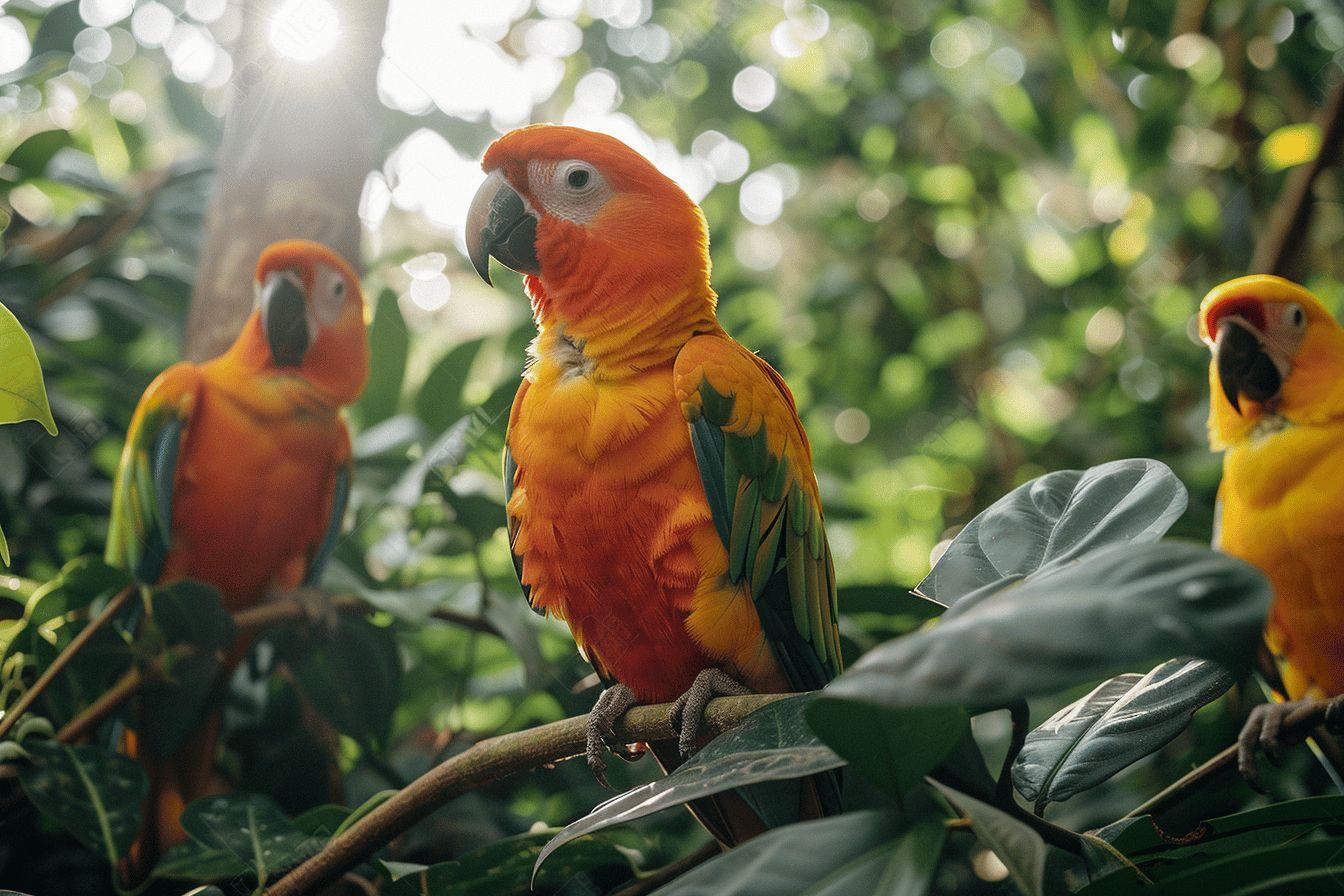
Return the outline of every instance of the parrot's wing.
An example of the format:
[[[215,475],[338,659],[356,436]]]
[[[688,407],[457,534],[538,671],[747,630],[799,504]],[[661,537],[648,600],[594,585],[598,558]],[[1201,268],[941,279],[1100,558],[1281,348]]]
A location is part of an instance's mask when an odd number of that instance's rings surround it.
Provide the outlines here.
[[[353,459],[348,430],[341,424],[341,445],[335,460],[328,522],[321,541],[317,545],[310,556],[303,580],[304,585],[316,586],[320,580],[342,531],[345,512],[348,502],[353,474]]]
[[[713,518],[728,553],[728,579],[748,585],[775,656],[794,689],[819,689],[841,670],[833,562],[826,538],[810,448],[786,383],[768,364],[723,334],[694,336],[679,353],[675,365],[675,388],[690,429],[691,441]]]
[[[144,393],[133,416],[115,479],[106,556],[108,563],[130,570],[141,581],[152,583],[160,578],[171,543],[173,496],[178,477],[178,456],[186,437],[201,384],[199,369],[191,363],[178,363],[157,377]]]
[[[503,452],[503,474],[506,502],[506,511],[514,493],[517,475],[517,466],[509,448],[509,434],[513,430],[530,382],[524,377],[515,396],[509,415]],[[522,591],[529,604],[535,611],[542,613],[531,600],[530,588],[523,580],[522,558],[513,549],[519,526],[519,520],[509,512],[507,518],[508,535],[513,566]]]

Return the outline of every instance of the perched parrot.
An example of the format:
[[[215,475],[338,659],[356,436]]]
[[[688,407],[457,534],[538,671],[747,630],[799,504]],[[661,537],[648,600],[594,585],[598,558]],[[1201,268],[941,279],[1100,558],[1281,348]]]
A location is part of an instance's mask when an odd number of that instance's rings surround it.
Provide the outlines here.
[[[1280,700],[1255,707],[1239,739],[1239,765],[1250,782],[1256,782],[1254,751],[1261,747],[1274,757],[1281,748],[1281,734],[1323,721],[1335,729],[1341,721],[1339,695],[1344,694],[1344,600],[1340,572],[1344,567],[1344,503],[1340,477],[1344,467],[1344,329],[1309,291],[1277,276],[1255,275],[1232,280],[1210,291],[1200,310],[1200,334],[1211,349],[1209,435],[1212,450],[1225,452],[1214,546],[1257,566],[1269,579],[1275,592],[1264,634],[1266,653],[1263,672]]]
[[[508,422],[504,464],[509,541],[521,586],[534,610],[566,621],[582,653],[606,685],[589,718],[587,761],[602,782],[614,722],[633,704],[676,701],[680,752],[653,745],[661,764],[669,768],[699,745],[703,708],[714,696],[814,690],[825,685],[841,668],[834,573],[808,441],[787,385],[768,364],[729,337],[717,321],[705,221],[699,206],[645,158],[612,137],[572,127],[538,125],[514,131],[493,143],[483,158],[486,179],[470,206],[465,237],[471,261],[489,284],[489,256],[524,275],[538,331]],[[692,810],[721,843],[732,844],[788,820],[835,810],[839,795],[836,775],[811,778],[781,798],[740,791],[697,803]]]
[[[232,613],[261,603],[271,590],[315,583],[339,533],[350,482],[352,447],[341,409],[359,397],[368,374],[369,355],[364,306],[357,275],[339,255],[321,244],[296,240],[273,244],[262,253],[255,271],[256,307],[229,351],[203,364],[180,362],[157,377],[144,393],[133,417],[115,481],[106,558],[150,584],[192,578],[218,587],[225,608]],[[151,784],[138,860],[145,861],[183,837],[178,821],[183,806],[209,791],[220,716],[215,710],[173,757],[152,756],[130,731],[124,748],[145,766]],[[230,670],[242,659],[251,643],[241,637],[224,664]]]

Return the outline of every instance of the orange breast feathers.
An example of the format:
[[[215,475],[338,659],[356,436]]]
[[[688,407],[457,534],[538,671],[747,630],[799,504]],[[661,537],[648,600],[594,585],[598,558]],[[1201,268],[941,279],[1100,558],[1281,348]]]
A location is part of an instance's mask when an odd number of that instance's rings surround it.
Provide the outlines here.
[[[1276,594],[1266,629],[1266,642],[1276,658],[1289,699],[1344,694],[1344,592],[1340,588],[1340,569],[1344,568],[1344,501],[1339,500],[1339,471],[1344,462],[1344,423],[1330,426],[1290,427],[1264,438],[1234,446],[1227,451],[1221,497],[1220,548],[1255,565],[1266,573]]]
[[[202,366],[202,383],[191,423],[183,442],[173,500],[173,546],[166,560],[164,580],[188,577],[210,582],[220,588],[227,609],[235,611],[258,603],[271,587],[292,588],[300,583],[328,526],[337,471],[349,458],[349,438],[345,424],[333,409],[317,414],[295,413],[283,394],[285,383],[232,378],[213,361]]]
[[[787,690],[766,643],[750,593],[726,583],[727,555],[706,501],[684,416],[675,396],[671,361],[614,381],[571,375],[557,359],[542,354],[519,393],[509,425],[509,447],[518,470],[508,508],[515,530],[513,550],[521,559],[521,577],[535,607],[566,620],[582,652],[606,678],[626,683],[643,702],[671,701],[689,688],[699,671],[720,666],[757,691]]]

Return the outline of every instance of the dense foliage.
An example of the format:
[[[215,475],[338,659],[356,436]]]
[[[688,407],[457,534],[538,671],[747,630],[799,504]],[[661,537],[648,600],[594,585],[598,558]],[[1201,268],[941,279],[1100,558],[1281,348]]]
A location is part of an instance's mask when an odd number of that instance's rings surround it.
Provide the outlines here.
[[[1214,891],[1336,861],[1337,796],[1270,805],[1242,786],[1208,787],[1173,813],[1173,831],[1206,819],[1204,840],[1182,847],[1123,815],[1230,742],[1251,695],[1240,686],[1268,595],[1252,571],[1207,551],[1219,464],[1203,441],[1207,356],[1190,323],[1205,288],[1246,270],[1288,178],[1320,149],[1312,116],[1340,76],[1344,15],[1331,2],[1113,0],[767,3],[392,3],[380,76],[382,168],[369,176],[363,204],[375,374],[355,412],[357,469],[350,516],[325,587],[353,597],[337,621],[295,617],[271,627],[229,693],[225,760],[239,793],[193,806],[184,824],[194,840],[163,860],[155,886],[170,894],[215,881],[243,892],[306,857],[433,766],[489,739],[588,711],[598,684],[562,626],[529,613],[508,560],[498,468],[504,417],[532,329],[516,277],[487,292],[455,246],[480,151],[500,131],[528,120],[564,120],[614,131],[656,158],[701,200],[710,224],[722,322],[790,381],[812,440],[841,587],[842,638],[853,671],[817,702],[773,704],[665,782],[649,759],[611,770],[617,789],[652,788],[599,809],[539,867],[540,891],[607,892],[694,851],[705,838],[686,813],[630,811],[655,791],[659,807],[684,801],[682,788],[848,765],[849,813],[773,833],[678,878],[667,893],[995,892],[1013,883],[1025,891],[1127,892],[1139,875]],[[227,47],[241,25],[233,3],[10,0],[0,25],[0,207],[7,217],[0,298],[35,344],[58,434],[1,402],[0,433],[0,516],[13,562],[0,575],[0,704],[8,709],[127,579],[101,564],[112,476],[135,401],[153,376],[179,357],[215,152],[233,88]],[[212,654],[237,627],[207,593],[188,585],[155,593],[156,626],[135,626],[129,611],[98,634],[0,744],[0,885],[31,893],[109,892],[136,825],[136,770],[110,751],[120,733],[115,712],[69,747],[58,732],[129,675],[145,675],[185,708],[201,700]],[[553,833],[609,797],[572,761],[477,787],[425,818],[357,873],[396,893],[522,892]],[[1297,253],[1299,277],[1331,305],[1341,300],[1341,179],[1330,171],[1317,179],[1318,212]],[[1277,799],[1330,792],[1327,776],[1300,750],[1269,783]],[[1076,698],[1084,703],[1010,752],[1009,715],[1040,723]],[[1109,710],[1142,690],[1148,703],[1139,725]],[[992,534],[1008,537],[1015,568],[993,557]],[[16,330],[0,316],[1,376]],[[316,756],[334,744],[339,793]],[[168,719],[156,737],[183,737],[183,719]],[[1061,829],[1030,821],[1032,805]],[[1042,529],[1072,534],[1037,545]]]

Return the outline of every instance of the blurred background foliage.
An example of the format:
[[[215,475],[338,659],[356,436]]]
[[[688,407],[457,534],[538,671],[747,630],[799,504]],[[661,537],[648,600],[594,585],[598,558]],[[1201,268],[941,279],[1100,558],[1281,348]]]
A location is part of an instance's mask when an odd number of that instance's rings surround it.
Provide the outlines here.
[[[1205,288],[1244,271],[1288,175],[1320,148],[1312,118],[1344,60],[1344,14],[1332,0],[910,0],[874,2],[574,0],[391,0],[379,75],[381,168],[369,174],[361,204],[376,367],[367,393],[353,413],[359,464],[350,521],[327,584],[365,596],[381,609],[370,624],[336,636],[334,653],[237,690],[230,728],[241,781],[295,810],[312,803],[282,746],[295,732],[297,681],[342,682],[334,708],[350,806],[482,737],[587,710],[597,691],[563,628],[530,615],[514,582],[503,531],[497,450],[532,326],[518,279],[502,271],[495,292],[478,282],[461,252],[460,220],[480,178],[475,160],[497,134],[528,121],[562,121],[612,132],[647,153],[705,206],[724,326],[784,372],[813,442],[841,586],[914,584],[959,525],[1008,489],[1043,472],[1138,455],[1166,460],[1192,489],[1191,509],[1176,532],[1207,540],[1219,465],[1205,446],[1206,358],[1191,319]],[[0,430],[0,517],[15,559],[0,588],[20,600],[74,557],[102,551],[114,468],[134,403],[152,377],[178,357],[223,117],[240,82],[231,54],[246,5],[224,0],[9,0],[0,7],[0,208],[7,217],[0,295],[34,337],[62,435],[50,440],[36,423]],[[581,813],[601,795],[580,763],[468,795],[415,831],[401,853],[440,857]],[[1341,298],[1344,181],[1333,172],[1317,179],[1318,212],[1295,273],[1334,308]],[[1168,752],[1109,786],[1121,812],[1231,736],[1236,717],[1219,704]],[[340,29],[325,0],[287,0],[268,23],[274,49],[302,59]],[[854,589],[843,631],[851,649],[869,646],[909,621],[882,616]],[[674,857],[696,833],[680,816],[645,829],[659,858]],[[944,869],[947,890],[972,885],[971,864]],[[281,666],[299,632],[269,639]],[[979,853],[974,872],[991,881],[1003,871]],[[616,774],[652,776],[647,762]]]

